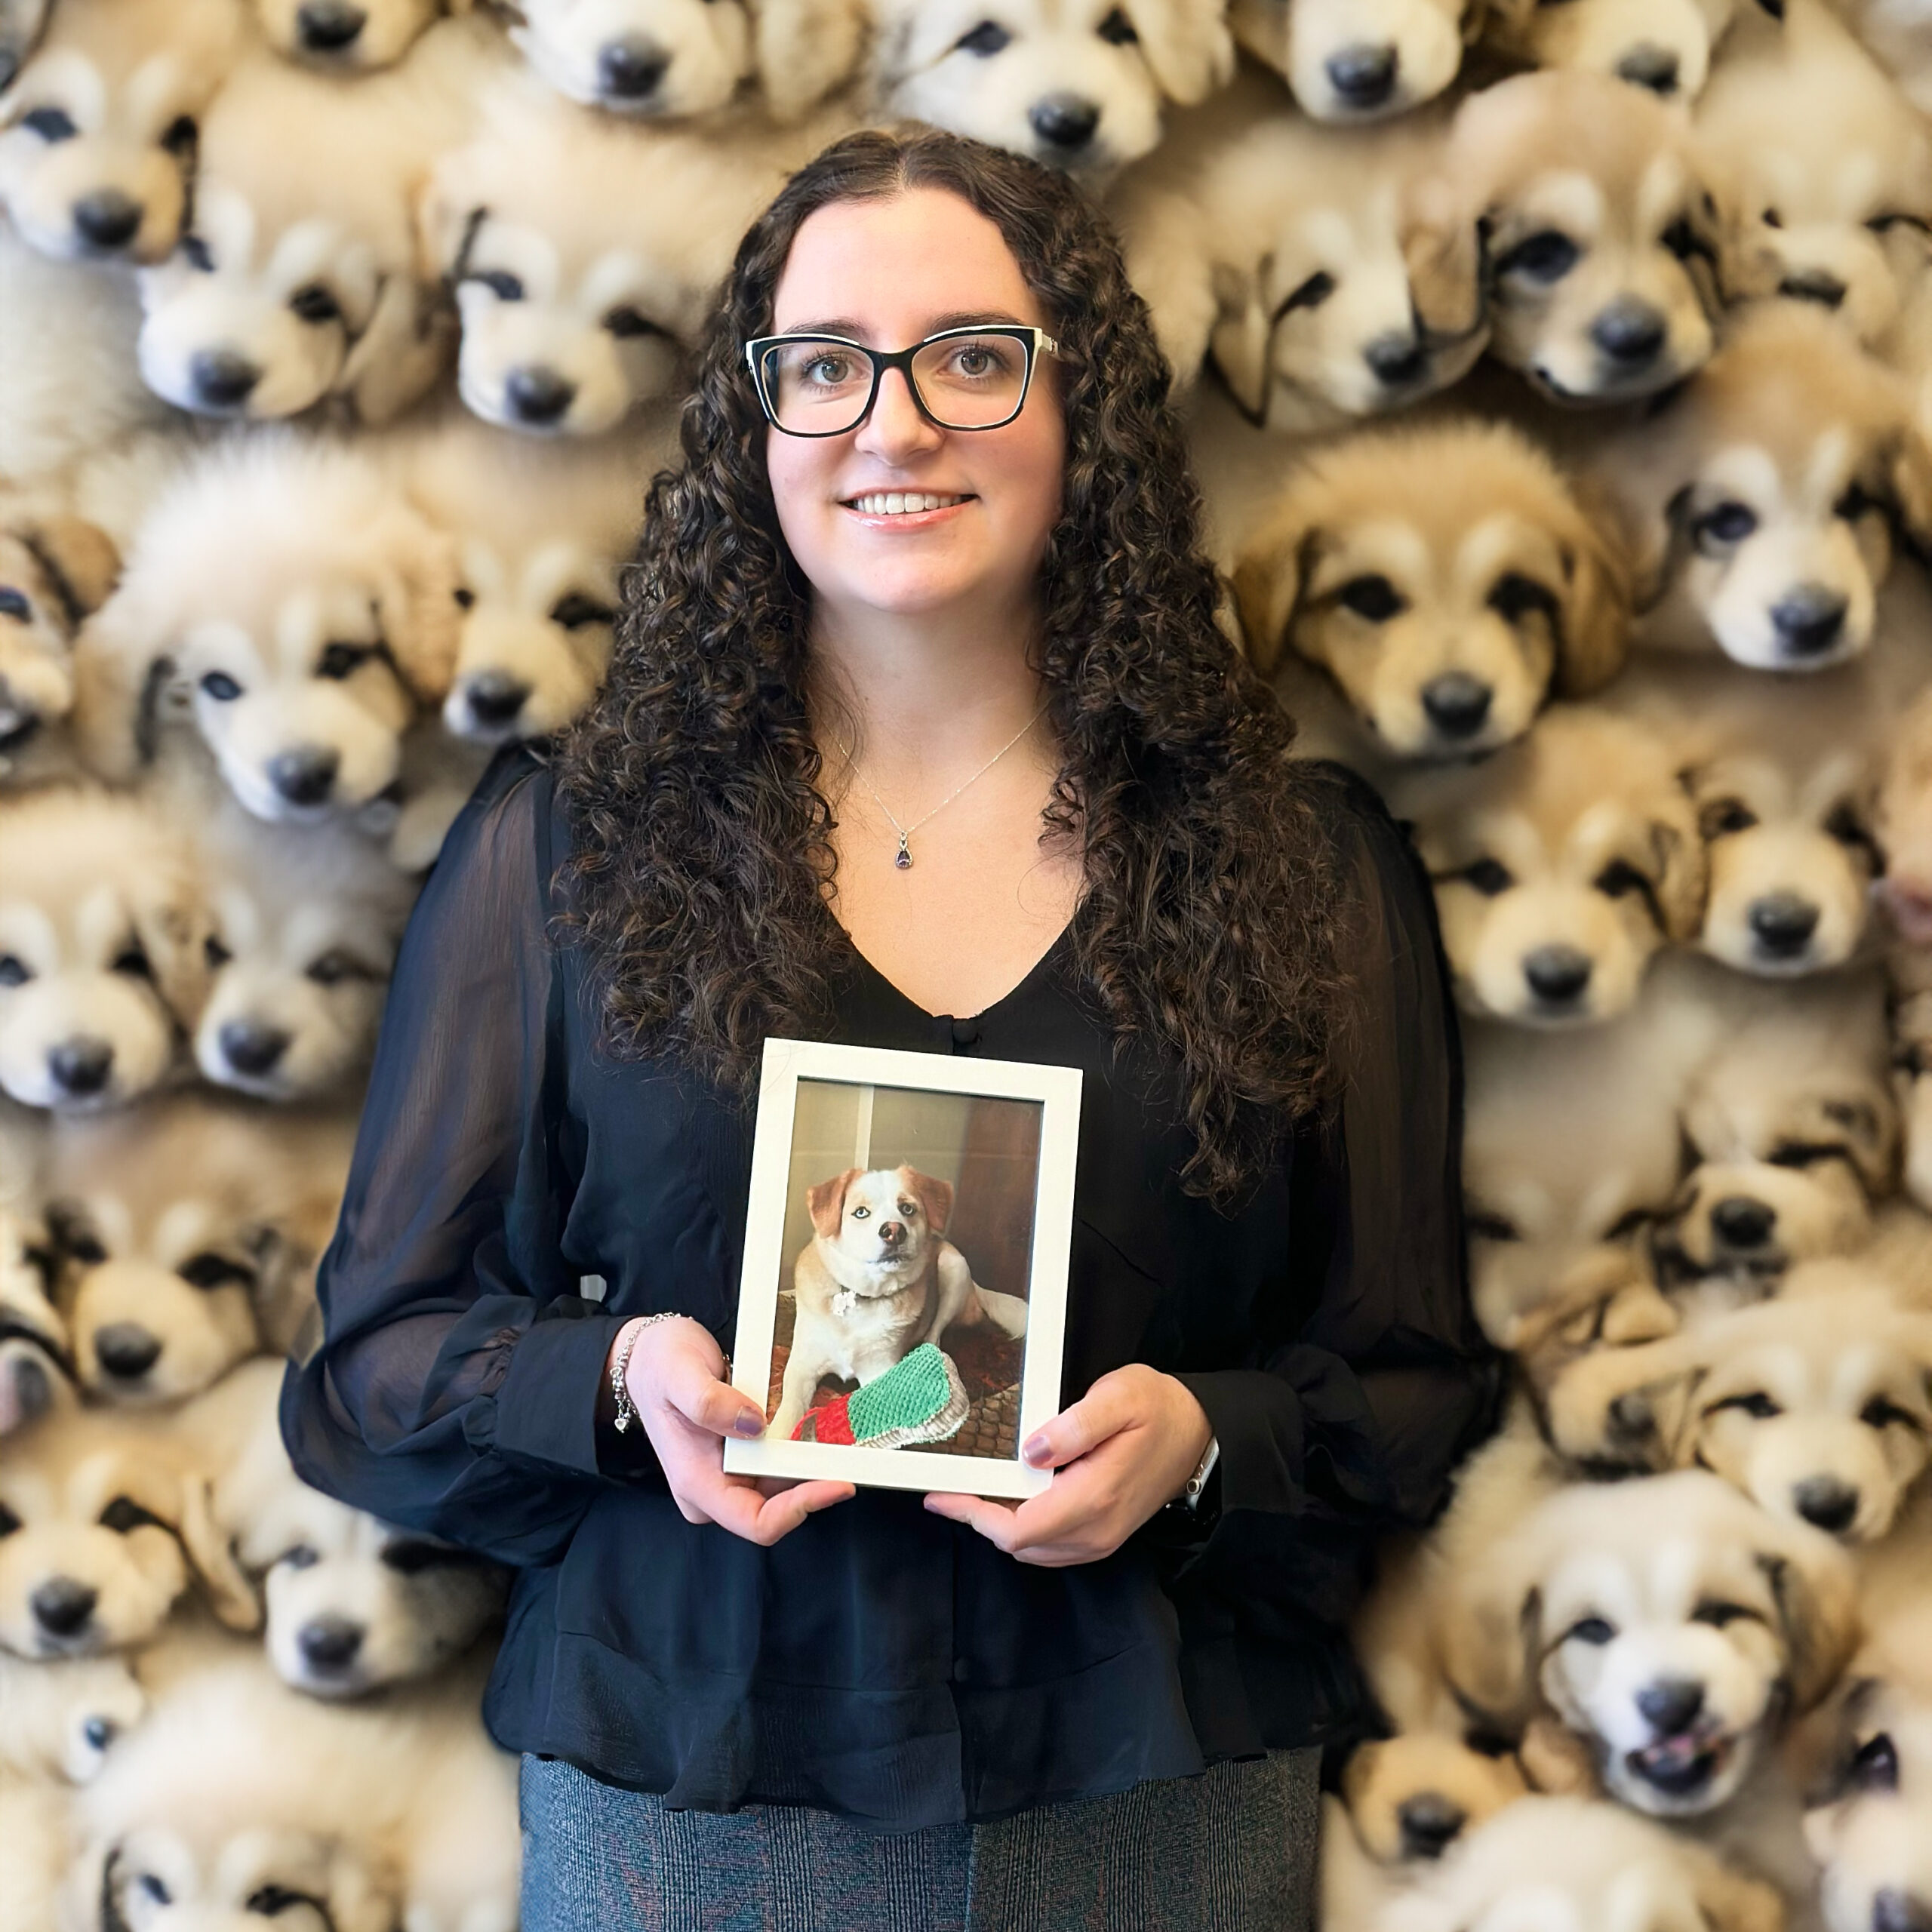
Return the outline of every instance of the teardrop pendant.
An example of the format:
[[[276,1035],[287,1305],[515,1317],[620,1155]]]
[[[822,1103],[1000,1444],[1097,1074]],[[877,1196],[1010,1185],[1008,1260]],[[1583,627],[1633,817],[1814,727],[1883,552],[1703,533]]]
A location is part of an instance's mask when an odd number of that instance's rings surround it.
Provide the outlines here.
[[[909,869],[912,863],[908,845],[907,835],[902,834],[900,839],[899,849],[894,861],[896,868],[900,869]]]

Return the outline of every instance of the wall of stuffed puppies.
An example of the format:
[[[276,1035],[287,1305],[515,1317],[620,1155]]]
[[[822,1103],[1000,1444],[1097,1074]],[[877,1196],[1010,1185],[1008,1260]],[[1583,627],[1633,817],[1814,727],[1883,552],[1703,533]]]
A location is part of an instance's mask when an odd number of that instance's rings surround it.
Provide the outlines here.
[[[1235,631],[1302,720],[1304,746],[1364,771],[1409,823],[1432,878],[1464,1019],[1472,1276],[1482,1324],[1518,1365],[1510,1414],[1426,1540],[1389,1552],[1357,1634],[1389,1726],[1342,1767],[1324,1828],[1329,1932],[1931,1930],[1932,1398],[1932,0],[525,0],[520,14],[426,0],[0,0],[0,1929],[134,1932],[321,1901],[336,1932],[507,1932],[516,1922],[515,1774],[478,1720],[503,1577],[303,1487],[280,1447],[273,1399],[334,1217],[386,979],[417,883],[492,749],[567,722],[602,675],[619,569],[709,301],[744,224],[798,161],[868,118],[921,117],[1070,169],[1113,214],[1185,398]]]

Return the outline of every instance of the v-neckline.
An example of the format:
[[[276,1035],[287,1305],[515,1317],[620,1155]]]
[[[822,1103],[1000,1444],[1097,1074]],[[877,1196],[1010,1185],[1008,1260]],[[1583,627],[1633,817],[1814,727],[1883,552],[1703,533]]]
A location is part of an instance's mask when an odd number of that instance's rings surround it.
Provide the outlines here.
[[[1002,995],[968,1015],[934,1013],[915,1000],[867,957],[841,925],[848,946],[860,968],[902,1004],[929,1023],[937,1023],[954,1020],[983,1020],[1023,994],[1051,964],[1069,940],[1078,910],[1060,928],[1020,978]]]

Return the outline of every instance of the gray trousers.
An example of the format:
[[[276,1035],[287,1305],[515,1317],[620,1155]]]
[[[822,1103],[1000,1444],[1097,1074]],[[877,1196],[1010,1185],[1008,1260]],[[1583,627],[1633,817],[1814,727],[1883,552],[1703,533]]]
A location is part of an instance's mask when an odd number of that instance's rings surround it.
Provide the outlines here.
[[[785,1807],[750,1806],[731,1814],[666,1810],[659,1799],[607,1787],[562,1761],[524,1758],[521,1783],[524,1854],[521,1932],[1312,1932],[1316,1891],[1319,1752],[1310,1749],[1214,1767],[1198,1777],[1149,1783],[1115,1795],[1040,1807],[988,1825],[939,1826],[898,1835],[875,1834],[833,1814]]]

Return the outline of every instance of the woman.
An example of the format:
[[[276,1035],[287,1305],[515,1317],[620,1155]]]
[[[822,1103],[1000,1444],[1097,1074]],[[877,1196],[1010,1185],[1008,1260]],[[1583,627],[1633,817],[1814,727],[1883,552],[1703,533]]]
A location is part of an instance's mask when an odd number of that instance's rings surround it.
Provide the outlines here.
[[[1317,1746],[1361,1725],[1365,1700],[1340,1632],[1377,1531],[1426,1518],[1489,1393],[1461,1281],[1451,1037],[1427,891],[1386,816],[1350,780],[1286,758],[1291,728],[1223,642],[1164,366],[1112,243],[1076,190],[1029,162],[946,135],[844,140],[798,174],[743,243],[684,422],[685,469],[654,486],[608,692],[554,760],[501,763],[451,835],[403,948],[347,1200],[320,1286],[327,1339],[290,1382],[284,1425],[303,1473],[360,1506],[520,1566],[488,1717],[524,1762],[526,1931],[650,1923],[877,1926],[1299,1925],[1309,1913]],[[1023,1448],[1054,1481],[1021,1506],[725,1476],[721,1438],[763,1418],[724,1379],[745,1220],[755,1070],[768,1034],[1077,1065],[1085,1072],[1062,1413]]]

